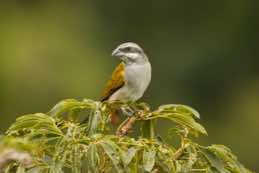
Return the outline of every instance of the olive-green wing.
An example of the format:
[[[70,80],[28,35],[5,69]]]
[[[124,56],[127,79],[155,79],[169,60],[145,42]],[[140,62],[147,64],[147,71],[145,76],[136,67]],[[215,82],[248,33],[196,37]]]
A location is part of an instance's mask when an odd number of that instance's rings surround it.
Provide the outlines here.
[[[110,96],[123,86],[125,84],[124,75],[125,75],[124,68],[124,64],[122,63],[120,63],[116,68],[113,73],[112,75],[112,79],[111,79],[107,82],[106,86],[103,91],[101,95],[101,101],[103,101],[108,100]]]

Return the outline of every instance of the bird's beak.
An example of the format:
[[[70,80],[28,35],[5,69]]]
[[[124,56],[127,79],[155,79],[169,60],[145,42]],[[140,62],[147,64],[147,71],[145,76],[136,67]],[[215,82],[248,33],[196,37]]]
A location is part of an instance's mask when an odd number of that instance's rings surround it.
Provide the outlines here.
[[[118,49],[116,49],[112,52],[112,56],[115,57],[122,57],[123,56],[123,52]]]

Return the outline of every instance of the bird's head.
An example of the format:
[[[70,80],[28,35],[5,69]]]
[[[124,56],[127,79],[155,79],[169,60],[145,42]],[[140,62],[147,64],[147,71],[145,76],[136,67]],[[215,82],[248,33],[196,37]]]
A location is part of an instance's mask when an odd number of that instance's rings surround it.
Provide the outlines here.
[[[125,64],[140,64],[144,63],[148,61],[148,59],[146,55],[141,47],[135,43],[131,42],[128,42],[121,44],[112,52],[112,56],[120,58]]]

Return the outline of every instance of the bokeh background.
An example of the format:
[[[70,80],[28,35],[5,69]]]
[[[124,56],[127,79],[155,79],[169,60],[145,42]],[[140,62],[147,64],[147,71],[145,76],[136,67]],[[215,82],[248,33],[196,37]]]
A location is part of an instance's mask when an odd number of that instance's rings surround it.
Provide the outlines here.
[[[18,115],[37,112],[47,112],[56,102],[66,98],[85,98],[98,99],[100,92],[118,61],[110,56],[112,50],[120,43],[127,41],[134,41],[141,45],[149,56],[153,67],[153,76],[151,85],[142,100],[147,101],[154,108],[160,104],[173,103],[187,104],[197,109],[201,114],[201,122],[208,130],[210,136],[199,139],[203,144],[220,143],[230,146],[241,162],[254,171],[259,170],[259,153],[258,149],[259,137],[259,56],[258,52],[259,26],[259,3],[255,0],[228,0],[206,1],[201,0],[191,1],[184,0],[146,1],[131,0],[127,1],[116,0],[106,1],[102,0],[87,1],[20,0],[0,1],[0,130],[2,134]],[[165,133],[169,125],[165,123],[160,129],[160,133]]]

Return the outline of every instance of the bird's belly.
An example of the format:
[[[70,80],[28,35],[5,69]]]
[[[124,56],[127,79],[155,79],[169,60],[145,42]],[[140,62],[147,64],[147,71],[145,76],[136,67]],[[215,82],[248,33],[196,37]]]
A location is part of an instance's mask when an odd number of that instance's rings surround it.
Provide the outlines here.
[[[126,81],[125,85],[113,94],[109,99],[110,100],[132,101],[135,101],[142,97],[150,82],[151,78],[151,67],[149,63],[146,64],[141,66],[133,67],[126,67]]]
[[[126,84],[126,85],[121,88],[112,95],[112,96],[108,99],[112,101],[112,100],[129,101],[135,101],[139,99],[143,95],[144,91],[139,88],[135,88],[130,86]]]

